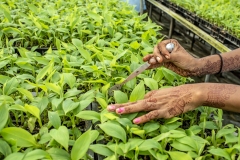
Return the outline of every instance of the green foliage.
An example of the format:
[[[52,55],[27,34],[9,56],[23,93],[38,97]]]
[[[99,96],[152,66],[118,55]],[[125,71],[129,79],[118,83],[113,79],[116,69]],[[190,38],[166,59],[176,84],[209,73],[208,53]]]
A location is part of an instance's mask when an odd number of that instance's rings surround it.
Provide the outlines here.
[[[147,92],[161,88],[182,85],[192,80],[182,77],[163,67],[153,70],[148,70],[139,75],[122,87],[121,91],[115,91],[113,97],[108,96],[108,89],[113,85],[121,82],[134,70],[143,63],[142,57],[153,51],[153,46],[163,37],[159,32],[161,27],[151,22],[146,15],[138,15],[131,6],[121,1],[93,0],[87,1],[83,0],[57,1],[50,0],[36,1],[26,1],[14,0],[0,2],[0,120],[0,159],[12,160],[44,159],[62,159],[66,160],[75,159],[92,159],[88,154],[88,148],[96,153],[108,157],[105,159],[120,159],[124,157],[131,159],[177,159],[181,157],[185,159],[203,159],[223,157],[223,158],[236,157],[240,149],[239,145],[240,139],[234,133],[238,130],[232,125],[222,126],[222,111],[220,110],[203,107],[183,115],[166,120],[156,120],[140,125],[133,124],[132,120],[144,113],[135,113],[121,116],[106,111],[107,105],[113,103],[123,103],[142,99]],[[94,106],[92,102],[97,102],[98,112],[89,109]],[[36,50],[42,47],[46,47],[48,51],[41,53]],[[86,126],[91,122],[95,126]],[[210,118],[210,113],[215,119]]]
[[[239,21],[240,13],[238,12],[240,8],[240,1],[236,0],[203,0],[205,1],[199,0],[193,0],[195,1],[187,0],[181,0],[183,1],[175,0],[169,0],[172,2],[192,12],[213,24],[223,29],[223,31],[226,31],[236,36],[236,37],[240,38],[240,32]]]

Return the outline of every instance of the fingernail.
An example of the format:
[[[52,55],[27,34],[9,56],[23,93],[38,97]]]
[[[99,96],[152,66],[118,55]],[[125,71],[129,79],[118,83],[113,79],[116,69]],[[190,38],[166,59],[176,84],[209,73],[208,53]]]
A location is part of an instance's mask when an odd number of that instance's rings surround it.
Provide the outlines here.
[[[132,121],[136,124],[140,122],[140,118],[137,118]]]
[[[168,59],[171,58],[167,55],[165,56],[167,60]]]
[[[124,112],[125,109],[122,107],[123,108],[119,108],[115,111],[117,111],[117,113],[121,113]]]
[[[113,105],[109,105],[107,108],[107,109],[113,111],[111,110],[115,110],[116,107]]]
[[[160,57],[159,57],[156,58],[159,63],[161,59]]]

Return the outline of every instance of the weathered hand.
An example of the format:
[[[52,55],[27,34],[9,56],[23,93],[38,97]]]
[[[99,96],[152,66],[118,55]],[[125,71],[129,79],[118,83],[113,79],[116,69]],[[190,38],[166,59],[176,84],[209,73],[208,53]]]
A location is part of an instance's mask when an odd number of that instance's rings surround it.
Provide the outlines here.
[[[146,55],[143,59],[143,61],[147,61],[152,65],[148,68],[150,69],[155,68],[162,66],[163,66],[183,76],[192,76],[192,75],[196,76],[200,74],[199,70],[196,66],[198,59],[197,59],[192,56],[179,44],[177,40],[171,39],[169,40],[165,40],[157,44],[154,48],[153,54]],[[167,51],[166,46],[169,42],[174,44],[174,48],[172,52],[170,53]]]
[[[148,111],[149,113],[135,119],[134,120],[133,122],[137,124],[144,123],[153,119],[162,118],[170,118],[181,114],[194,109],[199,106],[201,102],[200,101],[199,92],[200,88],[196,86],[193,86],[193,84],[186,84],[188,85],[183,85],[181,86],[164,89],[163,89],[152,91],[145,95],[144,99],[136,102],[131,102],[123,104],[116,104],[110,105],[108,106],[108,110],[114,112],[114,111],[119,114],[124,114],[137,112],[142,111]]]

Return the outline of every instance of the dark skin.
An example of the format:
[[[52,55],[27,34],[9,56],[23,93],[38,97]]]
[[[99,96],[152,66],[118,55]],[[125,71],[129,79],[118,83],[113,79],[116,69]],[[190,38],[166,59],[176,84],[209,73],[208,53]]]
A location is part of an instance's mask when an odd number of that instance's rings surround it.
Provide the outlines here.
[[[132,113],[142,111],[148,111],[146,114],[133,120],[134,124],[139,124],[147,122],[154,119],[163,118],[170,118],[195,109],[200,106],[204,105],[240,113],[240,86],[231,84],[205,83],[197,83],[195,84],[187,84],[175,87],[165,89],[161,89],[149,92],[145,95],[144,99],[136,102],[131,102],[123,104],[113,104],[108,106],[108,110],[120,114]],[[175,40],[172,39],[161,42],[156,46],[155,46],[153,54],[149,54],[142,59],[146,62],[147,60],[151,65],[149,69],[157,68],[163,65],[167,68],[183,76],[200,76],[208,74],[216,74],[220,69],[221,62],[218,55],[213,55],[197,59],[192,56]],[[222,72],[240,69],[240,48],[229,52],[222,54],[223,61]],[[171,41],[175,45],[174,49],[170,54],[166,49],[166,45]]]

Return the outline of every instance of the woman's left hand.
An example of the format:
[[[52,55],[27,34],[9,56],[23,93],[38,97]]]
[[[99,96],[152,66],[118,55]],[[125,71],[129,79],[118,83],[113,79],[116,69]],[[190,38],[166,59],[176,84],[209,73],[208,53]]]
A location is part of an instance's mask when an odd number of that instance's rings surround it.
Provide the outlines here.
[[[139,124],[147,122],[153,119],[162,118],[170,118],[176,116],[177,116],[188,111],[192,110],[201,105],[201,86],[200,84],[188,84],[180,86],[165,89],[161,89],[153,91],[152,91],[146,94],[143,100],[140,100],[136,102],[131,102],[123,104],[113,104],[108,106],[108,111],[115,112],[118,114],[125,114],[137,112],[142,111],[146,111],[150,112],[146,114],[133,120],[134,124]]]

